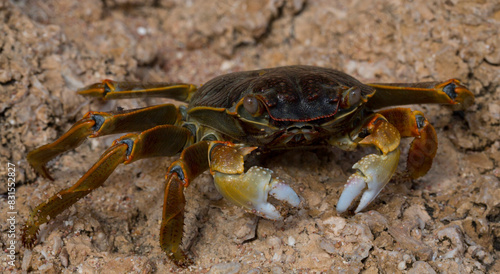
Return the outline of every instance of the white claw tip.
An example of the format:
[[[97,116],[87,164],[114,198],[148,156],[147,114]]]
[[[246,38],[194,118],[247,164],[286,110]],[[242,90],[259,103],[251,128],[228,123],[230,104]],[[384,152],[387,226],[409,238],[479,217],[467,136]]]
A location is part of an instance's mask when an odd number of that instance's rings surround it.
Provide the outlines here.
[[[351,175],[341,195],[337,204],[337,212],[342,213],[346,211],[354,200],[363,190],[366,186],[365,179],[356,173]]]
[[[271,192],[270,190],[269,194],[270,194],[274,197],[279,200],[284,201],[291,205],[291,206],[296,207],[300,204],[300,199],[296,193],[290,186],[275,179],[273,179]]]
[[[269,203],[262,203],[264,204],[257,205],[255,209],[257,214],[268,219],[273,220],[282,220],[283,218],[273,205]]]

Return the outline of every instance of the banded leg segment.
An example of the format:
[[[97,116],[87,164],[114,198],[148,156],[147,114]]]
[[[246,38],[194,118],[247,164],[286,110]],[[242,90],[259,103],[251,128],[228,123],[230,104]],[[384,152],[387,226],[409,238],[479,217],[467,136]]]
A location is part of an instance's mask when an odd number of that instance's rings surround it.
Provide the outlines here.
[[[180,101],[188,102],[197,89],[195,85],[182,83],[152,83],[130,82],[113,81],[107,79],[101,83],[97,83],[90,85],[78,90],[78,93],[85,96],[106,99],[120,99],[133,98],[156,97],[168,98]]]
[[[236,145],[229,142],[211,142],[209,153],[210,165],[210,171],[214,178],[214,182],[217,189],[224,197],[235,204],[244,208],[251,212],[266,218],[274,220],[281,220],[282,216],[274,206],[266,200],[270,194],[277,199],[286,202],[292,206],[299,206],[300,200],[296,193],[282,180],[273,176],[273,170],[260,167],[252,167],[246,172],[244,172],[244,157],[256,148]]]
[[[438,146],[437,134],[434,128],[428,121],[420,111],[413,111],[408,108],[396,108],[379,111],[378,113],[382,114],[393,125],[398,129],[402,137],[415,137],[410,146],[407,162],[407,171],[411,178],[415,179],[425,175],[428,172],[432,165],[433,160],[436,154]]]
[[[376,89],[375,94],[367,101],[367,106],[372,109],[378,109],[391,106],[413,104],[432,104],[432,103],[453,105],[453,108],[457,110],[464,110],[474,103],[474,96],[458,79],[451,79],[445,82],[433,82],[411,83],[374,83],[368,85]]]
[[[397,129],[393,126],[380,114],[373,114],[368,118],[363,127],[354,132],[354,140],[362,138],[358,143],[365,146],[375,146],[380,150],[381,154],[371,154],[364,157],[352,167],[357,171],[350,176],[341,195],[337,204],[337,211],[340,213],[346,211],[357,196],[364,191],[358,206],[355,211],[356,213],[362,210],[372,201],[373,201],[389,181],[393,175],[398,165],[400,153],[399,145],[400,141],[400,135]]]
[[[186,202],[183,191],[188,186],[190,181],[194,179],[208,168],[208,142],[203,141],[190,146],[183,151],[180,158],[170,165],[166,178],[166,183],[165,187],[163,213],[160,231],[160,245],[162,249],[173,262],[180,266],[185,266],[191,263],[185,253],[180,247],[182,242],[184,223],[184,210]]]
[[[101,186],[119,164],[124,163],[126,164],[137,160],[154,157],[163,156],[172,156],[180,152],[185,146],[191,142],[193,138],[190,131],[184,128],[168,125],[163,125],[150,129],[139,134],[128,134],[116,140],[113,144],[89,170],[71,187],[61,191],[36,207],[30,215],[22,230],[22,241],[25,246],[32,247],[37,237],[37,233],[40,226],[56,216],[95,189]],[[159,142],[160,138],[169,140]]]
[[[44,177],[53,180],[46,168],[45,164],[57,156],[80,145],[87,137],[92,138],[112,134],[129,132],[142,131],[152,128],[159,125],[178,124],[182,117],[177,107],[171,104],[165,104],[156,106],[149,107],[113,113],[97,112],[89,112],[83,118],[73,125],[71,129],[54,142],[40,147],[28,153],[27,158],[30,164],[36,171]]]

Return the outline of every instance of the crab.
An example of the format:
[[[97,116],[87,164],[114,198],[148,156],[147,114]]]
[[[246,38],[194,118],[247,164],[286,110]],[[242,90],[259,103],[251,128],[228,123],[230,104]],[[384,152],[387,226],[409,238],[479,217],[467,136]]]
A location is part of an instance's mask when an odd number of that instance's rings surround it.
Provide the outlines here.
[[[178,107],[172,104],[164,104],[138,109],[113,112],[89,112],[56,141],[29,152],[27,159],[36,172],[52,180],[45,166],[53,158],[80,145],[85,139],[119,133],[129,133],[114,141],[101,157],[73,186],[54,195],[33,210],[23,228],[22,240],[24,245],[30,248],[35,244],[39,227],[103,184],[118,165],[131,163],[142,159],[180,154],[179,158],[170,165],[166,173],[163,213],[160,229],[160,246],[176,265],[187,266],[192,259],[180,248],[183,234],[185,200],[184,189],[199,175],[208,169],[214,179],[215,188],[229,201],[267,219],[280,220],[284,217],[268,199],[269,195],[296,208],[301,200],[294,190],[269,169],[255,166],[245,170],[244,163],[247,155],[257,149],[275,150],[318,145],[334,146],[350,152],[360,146],[376,147],[377,152],[363,157],[352,167],[355,171],[348,179],[336,207],[339,213],[346,212],[361,194],[355,213],[364,210],[377,196],[394,174],[399,162],[401,136],[414,138],[409,148],[406,171],[409,177],[417,178],[427,174],[437,150],[437,134],[422,112],[404,108],[385,108],[397,105],[433,103],[450,105],[457,110],[464,110],[474,102],[474,96],[459,80],[453,79],[443,82],[364,84],[344,73],[333,69],[308,66],[288,66],[281,67],[232,73],[216,77],[198,88],[193,84],[120,82],[109,80],[87,86],[77,92],[82,95],[106,100],[145,97],[164,97],[187,103]]]

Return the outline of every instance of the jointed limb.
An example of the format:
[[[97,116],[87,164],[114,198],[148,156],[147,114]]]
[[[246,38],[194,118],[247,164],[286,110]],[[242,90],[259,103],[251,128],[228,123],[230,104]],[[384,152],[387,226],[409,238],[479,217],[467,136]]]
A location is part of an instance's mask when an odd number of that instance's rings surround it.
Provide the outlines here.
[[[85,96],[106,99],[121,99],[130,98],[161,97],[168,98],[180,101],[188,102],[197,89],[195,85],[182,83],[151,83],[129,82],[124,82],[108,80],[104,80],[103,82],[90,85],[79,90],[78,93]]]
[[[57,156],[80,145],[87,137],[92,138],[112,134],[130,132],[140,132],[159,125],[174,124],[178,124],[181,119],[180,113],[176,106],[169,104],[124,111],[117,113],[93,112],[88,112],[83,118],[73,125],[71,129],[54,142],[40,147],[28,153],[27,158],[30,164],[36,172],[47,178],[53,180],[46,168],[45,164]]]
[[[184,266],[191,263],[180,247],[183,233],[185,200],[183,192],[184,188],[188,186],[189,182],[208,168],[214,177],[214,182],[217,189],[224,197],[235,204],[264,217],[275,220],[283,218],[273,205],[267,202],[268,193],[272,195],[277,199],[287,202],[293,206],[297,206],[300,200],[294,191],[281,180],[272,176],[272,170],[258,167],[253,167],[244,173],[244,157],[256,148],[242,146],[227,142],[214,141],[210,142],[202,141],[191,146],[184,150],[179,160],[175,161],[169,168],[166,180],[165,195],[162,224],[161,223],[160,243],[162,248],[177,265]]]
[[[432,103],[453,105],[454,109],[463,110],[473,104],[474,100],[473,94],[457,79],[451,79],[445,82],[433,82],[411,83],[378,83],[368,84],[376,89],[375,95],[368,100],[367,107],[374,109],[378,109],[390,106],[412,104],[427,104]]]
[[[438,145],[437,135],[433,127],[424,116],[422,112],[418,111],[413,111],[408,108],[394,108],[377,112],[387,118],[388,121],[398,129],[402,137],[415,137],[410,146],[407,162],[407,171],[412,179],[418,178],[426,174],[432,166],[432,163],[437,151]]]
[[[25,246],[32,247],[36,240],[38,228],[50,219],[55,217],[60,213],[85,196],[93,190],[101,186],[119,164],[123,163],[127,164],[137,160],[154,157],[163,156],[172,156],[178,153],[188,144],[194,139],[190,131],[184,128],[170,125],[161,125],[138,134],[128,134],[116,140],[113,144],[101,157],[87,173],[81,177],[79,181],[69,188],[61,191],[36,207],[31,214],[23,228],[22,241]],[[166,139],[170,141],[159,141]]]
[[[184,266],[191,263],[184,252],[180,247],[182,240],[184,224],[184,209],[185,205],[184,188],[189,185],[189,181],[194,179],[208,168],[208,142],[203,141],[190,146],[183,151],[180,158],[170,165],[167,173],[164,198],[163,214],[160,231],[160,243],[162,250],[166,252],[167,256],[179,266]]]

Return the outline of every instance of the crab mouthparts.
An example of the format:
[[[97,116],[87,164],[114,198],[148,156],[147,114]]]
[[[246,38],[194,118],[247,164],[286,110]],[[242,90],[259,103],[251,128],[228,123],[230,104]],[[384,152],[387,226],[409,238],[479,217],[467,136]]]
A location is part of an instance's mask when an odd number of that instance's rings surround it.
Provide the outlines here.
[[[298,126],[295,125],[287,128],[284,134],[285,138],[283,140],[285,144],[288,143],[299,143],[308,142],[314,139],[314,135],[316,134],[316,131],[313,126],[310,125]]]

